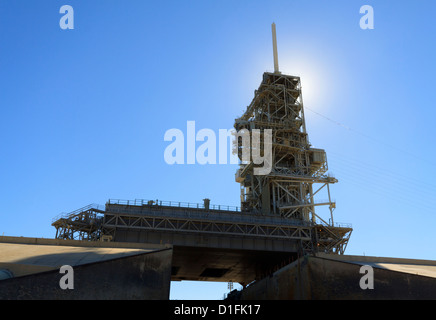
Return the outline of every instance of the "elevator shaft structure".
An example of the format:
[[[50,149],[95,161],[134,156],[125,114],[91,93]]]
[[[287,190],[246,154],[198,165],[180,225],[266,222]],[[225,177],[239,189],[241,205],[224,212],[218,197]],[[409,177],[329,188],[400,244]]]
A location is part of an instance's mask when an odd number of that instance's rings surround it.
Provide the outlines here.
[[[236,181],[241,184],[241,207],[246,211],[260,212],[266,214],[273,214],[288,218],[294,218],[315,223],[319,219],[326,224],[333,224],[333,211],[336,204],[331,200],[329,185],[338,180],[326,174],[328,168],[325,150],[312,148],[309,142],[305,122],[300,77],[265,72],[259,88],[255,92],[254,98],[243,115],[235,121],[235,129],[240,132],[245,130],[251,132],[255,129],[260,130],[260,142],[265,141],[263,134],[269,128],[271,133],[271,170],[269,174],[263,175],[256,175],[254,171],[257,166],[251,160],[248,164],[241,161],[240,169],[236,172]],[[330,212],[329,223],[325,221],[315,213],[315,206],[328,206]],[[316,202],[314,196],[325,188],[327,189],[328,197],[326,201]],[[238,143],[238,155],[242,161],[243,146]],[[265,147],[263,142],[261,149]]]

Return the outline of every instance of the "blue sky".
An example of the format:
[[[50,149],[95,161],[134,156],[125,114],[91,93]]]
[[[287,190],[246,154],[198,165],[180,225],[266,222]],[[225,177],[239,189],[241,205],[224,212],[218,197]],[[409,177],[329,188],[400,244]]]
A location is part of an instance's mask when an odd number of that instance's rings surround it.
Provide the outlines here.
[[[167,165],[163,156],[168,143],[163,138],[167,129],[176,128],[186,132],[186,122],[194,119],[197,128],[229,129],[251,101],[265,71],[273,71],[271,35],[271,23],[276,22],[280,71],[302,77],[307,130],[312,146],[327,150],[330,170],[340,181],[330,189],[336,202],[335,221],[352,223],[354,229],[346,254],[398,257],[436,260],[433,244],[436,239],[430,225],[436,225],[435,139],[436,135],[434,92],[436,66],[435,23],[436,3],[430,0],[416,2],[351,0],[337,1],[153,1],[78,0],[14,1],[0,0],[0,180],[0,235],[53,238],[55,233],[50,220],[61,212],[68,212],[91,203],[104,204],[109,198],[132,199],[155,199],[199,202],[207,196],[216,204],[239,205],[239,186],[234,180],[235,165]],[[221,298],[228,284],[181,283],[173,283],[172,298]],[[74,30],[61,30],[59,8],[66,3],[74,8]],[[361,30],[359,7],[367,4],[374,7],[374,30]]]

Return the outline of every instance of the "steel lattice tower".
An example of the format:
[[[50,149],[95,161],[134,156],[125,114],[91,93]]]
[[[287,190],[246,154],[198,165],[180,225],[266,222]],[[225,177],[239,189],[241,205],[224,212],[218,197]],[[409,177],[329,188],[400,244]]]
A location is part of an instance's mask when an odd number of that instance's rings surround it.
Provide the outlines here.
[[[241,161],[240,168],[236,173],[236,180],[241,186],[241,207],[246,211],[259,213],[277,215],[287,218],[311,222],[315,225],[321,225],[331,231],[334,227],[333,214],[335,203],[331,200],[329,184],[337,183],[337,179],[326,174],[328,168],[325,150],[311,148],[306,130],[301,83],[300,77],[282,74],[278,69],[278,65],[275,30],[275,24],[272,24],[275,73],[265,72],[261,83],[255,94],[253,99],[243,115],[235,120],[234,128],[239,132],[249,131],[251,134],[255,128],[260,131],[260,149],[264,151],[264,134],[269,128],[272,135],[271,151],[272,155],[271,172],[265,175],[256,175],[255,168],[260,166],[251,161],[243,161],[243,146],[236,139],[238,156]],[[329,223],[317,215],[315,211],[315,206],[328,206],[330,212]],[[327,188],[328,200],[319,202],[315,201],[315,197],[323,188]]]

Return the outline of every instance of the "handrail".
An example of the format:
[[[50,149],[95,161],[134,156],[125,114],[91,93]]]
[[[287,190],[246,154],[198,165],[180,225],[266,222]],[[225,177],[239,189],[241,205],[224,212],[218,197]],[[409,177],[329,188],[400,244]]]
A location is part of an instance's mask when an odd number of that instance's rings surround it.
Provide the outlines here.
[[[83,212],[87,211],[91,209],[95,209],[103,211],[105,210],[105,207],[101,205],[97,204],[90,204],[88,205],[83,207],[75,210],[71,212],[67,213],[63,212],[58,215],[52,219],[52,223],[58,220],[63,218],[65,219],[77,214]]]
[[[352,224],[350,223],[338,222],[334,222],[332,226],[331,222],[330,220],[328,224],[323,221],[319,219],[316,219],[316,224],[323,225],[329,227],[333,227],[348,228],[352,228]]]
[[[163,206],[176,207],[187,208],[191,208],[206,209],[205,205],[200,203],[195,203],[175,201],[152,200],[140,199],[131,200],[115,199],[109,199],[107,204],[118,204],[123,205],[142,206],[146,205]],[[233,211],[241,212],[240,207],[235,206],[221,205],[210,204],[209,207],[210,210]]]
[[[212,215],[205,214],[201,211],[193,210],[175,210],[167,209],[164,215],[166,218],[183,219],[183,220],[187,219],[193,221],[222,221],[228,223],[241,223],[248,224],[271,225],[284,225],[308,227],[312,224],[303,220],[289,219],[283,219],[283,217],[276,215],[267,215],[247,213],[239,213],[222,211],[211,214]],[[110,214],[117,214],[138,215],[150,217],[162,217],[162,212],[155,210],[149,210],[149,208],[144,212],[140,206],[133,206],[129,208],[118,207],[112,208],[108,208],[107,213]]]
[[[106,204],[113,204],[133,206],[165,206],[169,207],[192,208],[205,209],[204,204],[175,201],[150,200],[140,199],[131,200],[113,199],[109,199]],[[94,209],[104,211],[106,210],[105,206],[97,204],[91,204],[80,208],[68,213],[63,212],[58,215],[52,219],[52,223],[62,218],[66,219],[71,217],[82,212],[85,212],[91,209]],[[233,212],[241,212],[240,207],[235,206],[219,205],[213,205],[209,205],[209,209],[214,210],[226,211]],[[318,224],[333,227],[352,228],[352,224],[348,223],[335,222],[334,224],[328,223],[317,218],[315,224]]]

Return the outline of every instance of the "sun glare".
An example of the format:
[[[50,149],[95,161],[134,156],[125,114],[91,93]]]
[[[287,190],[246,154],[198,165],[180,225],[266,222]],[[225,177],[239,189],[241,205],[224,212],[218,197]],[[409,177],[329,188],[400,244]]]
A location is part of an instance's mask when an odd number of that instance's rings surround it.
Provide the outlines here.
[[[294,75],[300,77],[302,88],[302,94],[305,107],[306,106],[313,109],[321,110],[326,103],[328,93],[331,89],[331,85],[327,79],[325,69],[313,60],[306,57],[294,57],[287,59],[282,59],[280,62],[280,71],[284,74]]]

